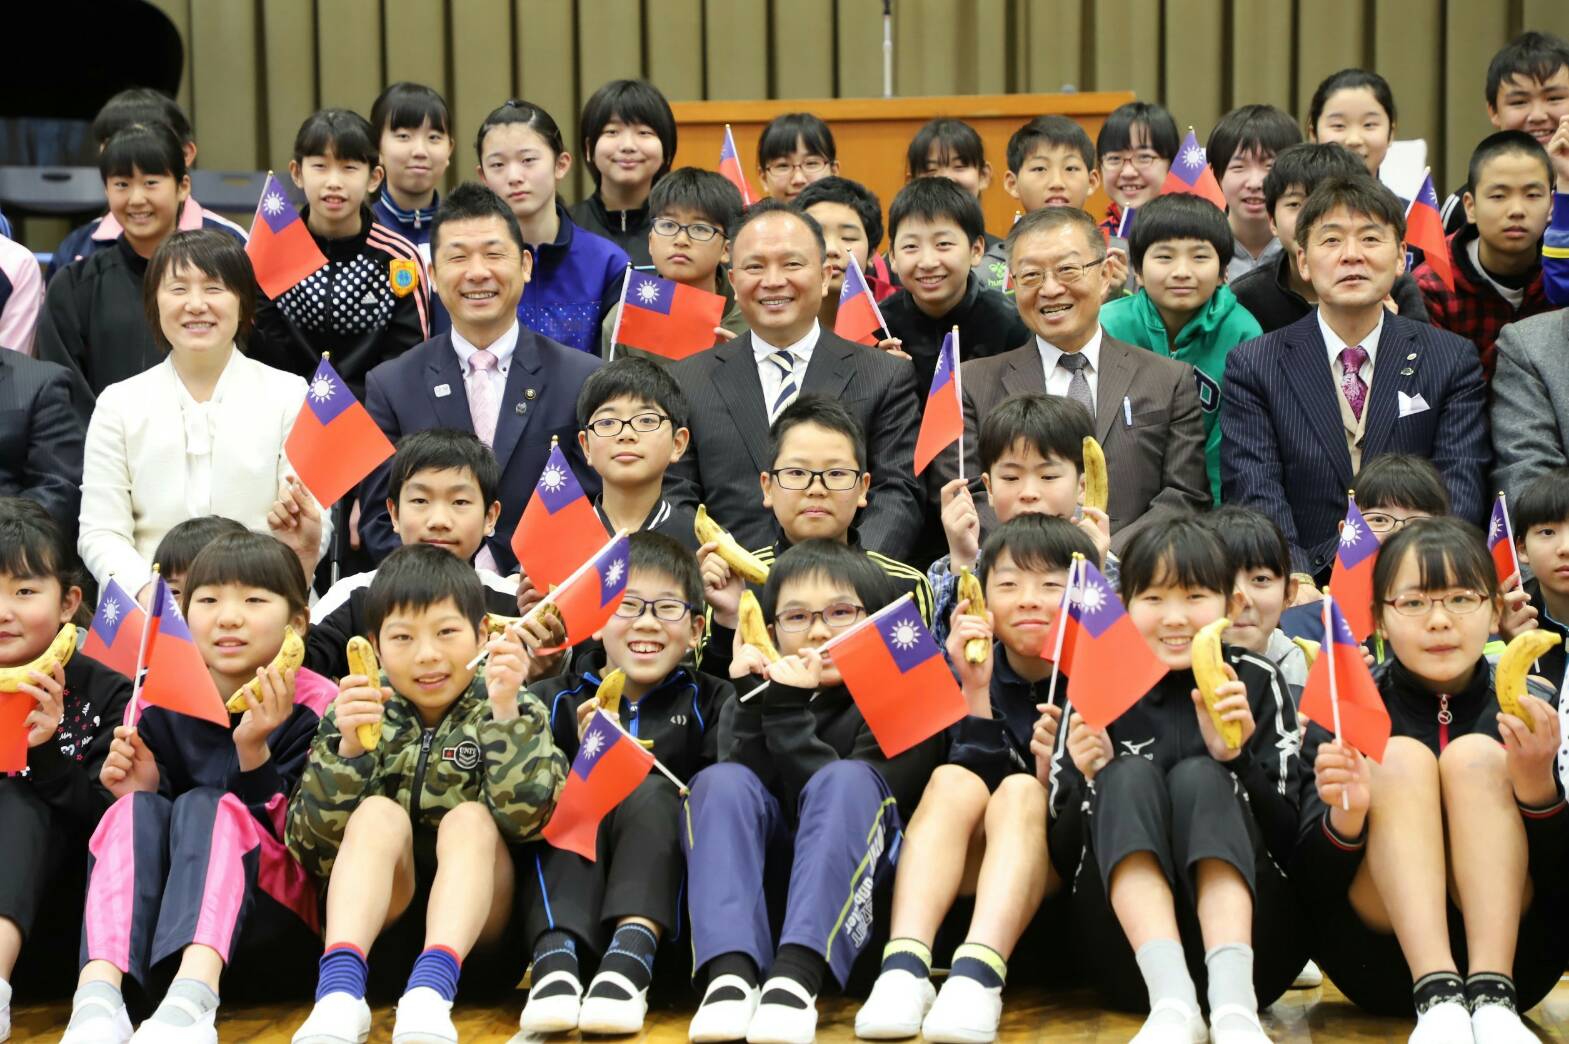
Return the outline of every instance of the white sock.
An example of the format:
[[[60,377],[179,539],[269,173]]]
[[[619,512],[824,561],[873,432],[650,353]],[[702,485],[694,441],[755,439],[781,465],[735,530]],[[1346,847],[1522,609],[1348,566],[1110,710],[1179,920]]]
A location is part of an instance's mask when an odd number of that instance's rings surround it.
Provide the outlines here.
[[[4,1008],[10,1004],[13,994],[12,988],[8,981],[0,976],[0,1008]]]

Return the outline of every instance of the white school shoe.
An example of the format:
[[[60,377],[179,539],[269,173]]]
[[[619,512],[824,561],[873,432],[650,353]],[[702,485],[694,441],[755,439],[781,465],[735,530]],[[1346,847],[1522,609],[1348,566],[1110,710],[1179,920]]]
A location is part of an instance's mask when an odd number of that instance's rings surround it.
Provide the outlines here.
[[[1471,1015],[1464,1003],[1457,1001],[1446,1001],[1432,1006],[1418,1017],[1416,1024],[1408,1039],[1408,1044],[1478,1044],[1491,1044],[1491,1041],[1483,1040],[1474,1034]]]
[[[775,977],[766,981],[761,988],[760,996],[775,990],[786,991],[804,1002],[805,1006],[800,1008],[778,1003],[759,1003],[746,1030],[747,1044],[811,1044],[815,1041],[818,1016],[816,997],[808,993],[802,985],[788,978]]]
[[[431,987],[417,987],[403,994],[397,1006],[392,1039],[393,1044],[457,1044],[458,1035],[451,1017],[452,1002],[445,999]]]
[[[83,1003],[83,1009],[94,1009],[94,1014],[79,1021],[76,1026],[67,1029],[60,1039],[60,1044],[128,1044],[132,1037],[133,1031],[128,1012],[123,1002],[113,1009],[107,1003],[94,999]]]
[[[600,971],[590,983],[588,993],[583,1000],[576,1025],[582,1033],[609,1035],[625,1035],[637,1033],[642,1030],[647,1010],[647,989],[637,989],[624,975],[614,971]],[[622,997],[593,996],[594,986],[602,983],[612,985],[628,996]]]
[[[988,1044],[995,1040],[1002,1011],[1001,987],[989,987],[970,977],[949,975],[920,1027],[924,1039],[935,1044]]]
[[[364,1044],[370,1033],[372,1018],[368,1002],[362,997],[356,997],[344,992],[337,991],[328,993],[316,1001],[308,1017],[292,1038],[291,1044]]]
[[[4,1044],[10,1037],[11,1026],[10,1011],[10,1004],[8,1000],[6,1003],[0,1006],[0,1044]]]
[[[1304,989],[1312,989],[1321,987],[1324,980],[1323,973],[1315,961],[1308,960],[1293,982],[1291,988],[1295,990]]]
[[[689,1040],[697,1044],[704,1042],[734,1041],[745,1039],[751,1020],[759,1005],[760,989],[736,975],[720,975],[710,983],[698,1008],[689,1024]],[[709,1000],[721,991],[737,991],[741,996]]]
[[[919,977],[901,968],[880,973],[866,1001],[857,1012],[855,1020],[855,1035],[861,1039],[886,1040],[911,1038],[921,1031],[922,1022],[937,996],[937,992],[929,978]]]
[[[1206,1044],[1209,1039],[1208,1027],[1199,1011],[1176,999],[1168,998],[1160,1001],[1153,1007],[1149,1017],[1129,1044]],[[1170,1012],[1170,1016],[1154,1022],[1155,1016]]]
[[[150,1018],[143,1021],[131,1038],[131,1044],[219,1044],[215,1025],[216,1009],[202,1012],[181,997],[166,997],[163,1002],[182,1008],[192,1017],[193,1022],[185,1026],[176,1026]]]
[[[1210,1020],[1210,1041],[1214,1044],[1269,1044],[1270,1039],[1261,1026],[1257,1012],[1239,1005],[1229,1004],[1220,1006],[1212,1010]]]
[[[579,978],[570,972],[557,970],[548,974],[532,985],[519,1019],[520,1030],[529,1035],[541,1035],[569,1032],[579,1028],[583,989]],[[572,987],[571,993],[560,993],[545,997],[535,997],[536,993],[543,988],[561,981],[568,981]]]
[[[1538,1044],[1539,1039],[1524,1023],[1517,1013],[1500,1004],[1482,1004],[1472,1012],[1471,1020],[1474,1037],[1477,1044]]]

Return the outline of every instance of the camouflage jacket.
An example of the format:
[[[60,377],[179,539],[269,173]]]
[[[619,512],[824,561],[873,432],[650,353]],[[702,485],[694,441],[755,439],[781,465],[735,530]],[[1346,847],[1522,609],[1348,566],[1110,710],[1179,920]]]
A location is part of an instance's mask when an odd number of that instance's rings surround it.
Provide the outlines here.
[[[323,715],[301,781],[289,805],[286,840],[290,851],[318,880],[327,880],[352,812],[366,795],[384,795],[408,810],[415,832],[435,830],[446,811],[472,800],[489,807],[504,839],[513,844],[535,838],[553,811],[568,765],[553,741],[547,713],[538,700],[525,691],[519,693],[519,718],[505,723],[493,721],[482,672],[434,728],[425,728],[414,705],[396,694],[386,704],[378,748],[350,759],[338,752],[340,735],[333,706]]]

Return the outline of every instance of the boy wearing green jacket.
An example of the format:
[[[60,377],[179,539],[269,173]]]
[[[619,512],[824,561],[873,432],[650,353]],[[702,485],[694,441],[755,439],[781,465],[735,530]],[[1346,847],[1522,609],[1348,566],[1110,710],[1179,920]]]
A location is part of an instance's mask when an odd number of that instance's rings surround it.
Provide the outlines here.
[[[1262,328],[1224,283],[1235,244],[1225,214],[1204,198],[1184,193],[1159,196],[1138,211],[1130,242],[1131,262],[1142,287],[1136,294],[1107,303],[1101,310],[1101,326],[1110,336],[1193,365],[1206,428],[1206,464],[1214,502],[1220,502],[1219,449],[1221,433],[1218,418],[1226,356],[1235,345],[1262,335]]]

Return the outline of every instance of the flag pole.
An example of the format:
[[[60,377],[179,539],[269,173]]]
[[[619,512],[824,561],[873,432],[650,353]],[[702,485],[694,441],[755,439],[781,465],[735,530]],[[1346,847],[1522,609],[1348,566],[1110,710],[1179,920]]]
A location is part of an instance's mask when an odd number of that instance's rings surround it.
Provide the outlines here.
[[[952,329],[953,345],[953,354],[952,363],[955,392],[960,408],[960,420],[961,424],[958,440],[958,477],[961,481],[965,481],[965,461],[964,426],[960,355],[960,334],[958,325],[954,325]]]
[[[632,271],[632,265],[629,259],[624,272],[622,286],[616,314],[616,320],[613,326],[610,343],[606,357],[607,362],[614,360],[616,346],[625,306],[630,275]]]
[[[656,768],[675,785],[683,796],[689,792],[689,788],[649,750],[649,754],[654,768]],[[604,717],[606,721],[625,737],[633,742],[638,743],[637,739],[625,730],[614,716],[601,709],[595,712]]]
[[[1323,600],[1322,611],[1322,618],[1324,630],[1324,640],[1321,650],[1321,656],[1327,656],[1327,670],[1334,731],[1337,744],[1343,744],[1337,680],[1334,659],[1335,634],[1333,628],[1332,606],[1333,598],[1327,595]],[[1344,811],[1349,811],[1349,797],[1343,784],[1341,799],[1341,806]]]
[[[1085,561],[1082,554],[1075,552],[1070,567],[1068,585],[1064,592],[1060,613],[1067,613],[1072,600],[1072,595],[1076,584],[1082,587],[1085,579],[1083,569]],[[1060,667],[1059,662],[1064,642],[1066,621],[1059,621],[1053,659],[1053,664],[1048,693],[1048,704],[1055,704],[1055,694]],[[1068,731],[1067,711],[1071,708],[1066,698],[1063,705],[1064,715],[1058,726],[1057,744],[1052,760],[1056,761],[1064,748]]]
[[[911,601],[914,596],[914,592],[908,592],[869,616],[862,622],[831,638],[815,649],[819,654],[827,652],[842,641],[874,621],[887,615],[897,608]],[[744,703],[771,685],[771,680],[766,680],[738,698],[738,702]]]
[[[133,692],[121,724],[136,728],[140,715],[139,700],[143,682],[143,675],[151,638],[152,619],[154,614],[153,608],[150,603],[144,612],[144,621],[135,670],[133,676]],[[161,578],[160,563],[153,563],[154,598],[158,596],[158,583]]]
[[[1523,586],[1523,579],[1510,517],[1507,505],[1506,493],[1500,489],[1498,496],[1504,522],[1505,536],[1508,542],[1515,577],[1520,577]]]

